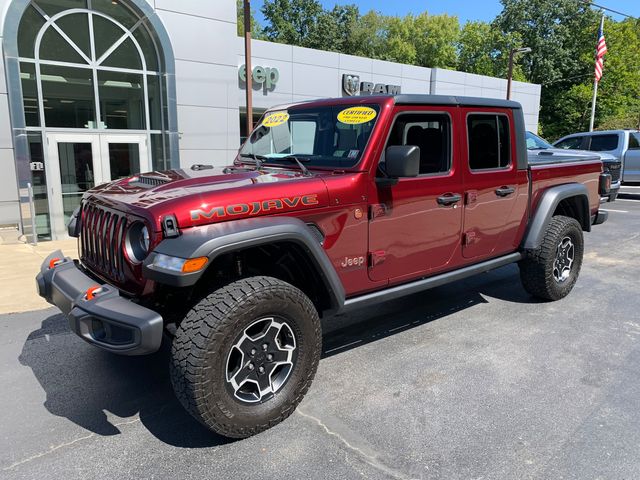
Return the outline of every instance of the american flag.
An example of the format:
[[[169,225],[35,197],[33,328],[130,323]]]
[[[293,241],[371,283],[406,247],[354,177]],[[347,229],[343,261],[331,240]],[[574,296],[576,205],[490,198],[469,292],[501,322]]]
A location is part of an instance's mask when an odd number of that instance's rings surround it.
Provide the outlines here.
[[[604,56],[607,52],[607,48],[602,24],[601,24],[598,35],[598,39],[596,48],[595,69],[595,76],[596,82],[599,82],[603,74]]]

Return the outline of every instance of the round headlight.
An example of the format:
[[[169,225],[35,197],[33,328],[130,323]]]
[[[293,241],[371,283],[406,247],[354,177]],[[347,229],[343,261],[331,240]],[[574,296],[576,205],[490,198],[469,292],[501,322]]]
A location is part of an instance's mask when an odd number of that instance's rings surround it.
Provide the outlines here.
[[[143,261],[149,253],[150,245],[150,236],[148,228],[142,222],[134,222],[129,228],[126,235],[125,244],[127,255],[131,261],[138,263]]]

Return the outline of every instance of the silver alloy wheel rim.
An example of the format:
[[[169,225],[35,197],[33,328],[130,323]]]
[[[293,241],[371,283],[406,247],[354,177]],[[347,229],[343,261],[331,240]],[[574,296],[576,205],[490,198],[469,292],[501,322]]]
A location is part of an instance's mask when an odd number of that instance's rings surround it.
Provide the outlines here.
[[[563,283],[569,278],[574,260],[575,253],[575,249],[570,237],[564,237],[557,246],[556,255],[553,266],[553,275],[555,280],[559,283]]]
[[[237,399],[249,403],[256,403],[266,400],[279,391],[285,384],[293,370],[296,350],[296,340],[293,331],[286,322],[278,321],[273,317],[258,319],[246,328],[231,348],[227,357],[225,372],[228,385]]]

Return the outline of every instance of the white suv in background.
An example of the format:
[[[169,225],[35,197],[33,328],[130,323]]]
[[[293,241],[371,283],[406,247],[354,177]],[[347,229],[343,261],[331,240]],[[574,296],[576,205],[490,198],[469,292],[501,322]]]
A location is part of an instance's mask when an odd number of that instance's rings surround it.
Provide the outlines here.
[[[640,182],[640,132],[632,130],[606,130],[608,131],[587,132],[572,134],[561,138],[553,144],[554,147],[562,149],[572,149],[585,150],[605,153],[610,154],[622,161],[623,170],[621,179],[623,183],[636,182]]]

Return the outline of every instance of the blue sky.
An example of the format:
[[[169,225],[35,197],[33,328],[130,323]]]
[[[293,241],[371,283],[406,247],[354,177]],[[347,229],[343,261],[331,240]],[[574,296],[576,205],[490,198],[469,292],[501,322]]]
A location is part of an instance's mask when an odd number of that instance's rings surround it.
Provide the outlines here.
[[[389,15],[405,15],[409,13],[419,13],[425,11],[435,14],[446,13],[452,15],[457,15],[462,23],[468,20],[478,20],[491,21],[501,10],[500,0],[376,0],[320,0],[324,6],[330,8],[337,3],[342,4],[356,3],[359,7],[361,12],[366,12],[373,9]],[[609,8],[620,11],[640,18],[640,0],[601,0],[595,2]],[[252,0],[251,3],[257,14],[259,20],[263,21],[260,9],[264,0]],[[622,18],[613,15],[617,20]]]

